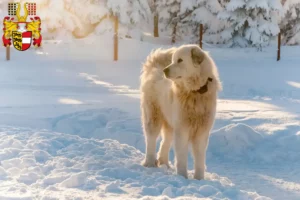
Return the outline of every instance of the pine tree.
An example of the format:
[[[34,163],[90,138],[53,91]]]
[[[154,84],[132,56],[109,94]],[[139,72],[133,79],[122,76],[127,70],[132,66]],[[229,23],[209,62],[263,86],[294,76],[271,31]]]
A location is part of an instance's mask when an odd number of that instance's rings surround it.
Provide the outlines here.
[[[37,16],[41,17],[42,22],[41,25],[42,31],[41,31],[44,39],[64,39],[64,40],[73,38],[72,33],[76,28],[81,28],[82,24],[79,18],[76,14],[69,11],[65,8],[69,8],[70,4],[69,0],[54,1],[42,0],[32,0],[31,2],[37,2]]]
[[[134,38],[140,38],[142,34],[143,31],[148,27],[150,20],[149,18],[151,13],[149,4],[147,0],[106,0],[105,6],[108,10],[110,12],[108,13],[118,17],[120,25],[120,29],[119,35],[129,35]]]
[[[175,39],[177,32],[178,21],[174,20],[175,19],[176,19],[180,11],[181,1],[182,0],[158,0],[160,1],[156,1],[156,8],[159,16],[161,27],[160,32],[163,32],[164,34],[169,36],[170,34],[172,37],[172,42],[175,42]]]
[[[97,27],[102,20],[103,16],[112,14],[118,16],[120,24],[120,30],[124,32],[119,35],[126,34],[131,30],[135,28],[138,29],[143,29],[142,25],[146,26],[150,10],[147,0],[79,0],[81,1],[67,0],[52,1],[46,0],[31,0],[38,4],[37,15],[41,16],[42,24],[42,35],[46,38],[66,39],[76,37],[85,37],[99,29]],[[114,26],[110,21],[110,27]]]
[[[230,34],[233,38],[228,41],[231,46],[238,46],[243,47],[252,46],[256,47],[260,49],[265,46],[269,44],[270,42],[280,31],[278,23],[279,23],[279,13],[282,9],[282,4],[281,6],[280,0],[271,0],[273,1],[265,0],[231,0],[226,6],[224,11],[220,12],[218,15],[219,19],[227,21],[231,23],[231,27],[230,27],[223,31],[222,37],[229,38]]]
[[[194,37],[191,40],[191,42],[198,42],[199,38],[199,25],[202,24],[204,25],[204,40],[207,42],[216,44],[220,43],[224,43],[226,41],[220,37],[220,33],[226,28],[227,23],[218,19],[217,16],[218,13],[223,10],[222,2],[215,0],[182,0],[181,9],[182,23],[190,27]]]
[[[122,24],[133,25],[139,24],[148,21],[149,13],[150,15],[150,8],[148,3],[147,0],[117,0],[119,1],[113,0],[107,0],[107,1],[106,5],[109,10],[110,11],[116,15],[119,16],[119,19]]]
[[[284,12],[285,14],[281,22],[281,28],[283,35],[283,43],[286,44],[291,45],[295,45],[300,44],[300,0],[287,0],[284,2]]]

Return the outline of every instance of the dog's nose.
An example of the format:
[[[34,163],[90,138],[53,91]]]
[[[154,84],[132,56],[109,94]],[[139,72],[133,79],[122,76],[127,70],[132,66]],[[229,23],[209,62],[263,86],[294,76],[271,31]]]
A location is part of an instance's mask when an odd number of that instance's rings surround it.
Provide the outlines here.
[[[165,68],[163,71],[166,77],[168,77],[170,69],[169,68]]]

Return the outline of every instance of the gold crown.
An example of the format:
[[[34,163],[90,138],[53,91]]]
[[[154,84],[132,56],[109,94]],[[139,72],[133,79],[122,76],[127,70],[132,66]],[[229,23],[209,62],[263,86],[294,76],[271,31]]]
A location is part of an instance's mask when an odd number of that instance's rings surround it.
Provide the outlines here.
[[[18,7],[17,5],[16,15],[18,19],[19,22],[26,22],[28,14],[28,10],[26,5],[29,3],[26,3],[28,2],[24,3],[24,16],[20,16],[21,6],[21,4],[19,3],[17,3]]]

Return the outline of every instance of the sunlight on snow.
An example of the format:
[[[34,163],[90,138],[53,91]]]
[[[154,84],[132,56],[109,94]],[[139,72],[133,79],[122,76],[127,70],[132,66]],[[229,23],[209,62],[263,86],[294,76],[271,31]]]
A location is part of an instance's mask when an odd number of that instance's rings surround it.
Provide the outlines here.
[[[71,104],[76,105],[83,104],[83,102],[73,99],[63,98],[61,98],[60,100],[59,98],[59,102],[62,104]]]
[[[289,182],[282,179],[279,179],[265,175],[260,175],[260,177],[268,181],[276,187],[277,187],[284,190],[292,192],[296,192],[299,193],[300,191],[300,184],[295,182]]]
[[[289,81],[286,83],[293,87],[298,88],[300,89],[300,83],[298,82]]]
[[[243,122],[244,123],[250,123],[250,125],[254,126],[257,131],[262,131],[270,134],[276,131],[284,130],[289,126],[296,126],[300,125],[299,120],[299,115],[284,110],[280,107],[272,104],[256,101],[250,100],[238,100],[222,99],[218,101],[217,115],[217,119],[224,120],[230,120],[237,123]]]
[[[36,54],[41,55],[48,55],[48,52],[38,51],[37,50]]]
[[[127,96],[129,96],[135,98],[139,98],[139,90],[132,89],[131,90],[129,86],[125,85],[114,85],[110,83],[99,80],[99,77],[96,75],[92,75],[85,73],[80,73],[79,76],[89,81],[94,84],[99,85],[100,85],[107,88],[111,91],[115,91],[114,92],[123,94]]]
[[[257,101],[245,100],[238,100],[224,99],[220,99],[218,102],[218,111],[224,111],[228,110],[233,111],[238,111],[240,112],[245,111],[254,112],[260,110],[271,110],[280,109],[280,108],[274,105]]]

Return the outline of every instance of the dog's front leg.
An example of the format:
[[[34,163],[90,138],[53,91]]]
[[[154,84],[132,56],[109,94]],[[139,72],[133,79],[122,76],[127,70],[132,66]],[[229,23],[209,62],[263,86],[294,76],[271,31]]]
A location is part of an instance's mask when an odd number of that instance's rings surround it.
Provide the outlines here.
[[[208,134],[202,133],[197,133],[199,134],[195,136],[194,140],[192,140],[192,145],[194,160],[194,169],[195,171],[194,178],[199,180],[204,179],[204,175],[206,166],[205,164],[206,158],[206,151],[208,143]]]
[[[180,130],[175,130],[174,135],[174,141],[175,157],[175,161],[176,171],[178,175],[181,175],[185,177],[186,178],[188,178],[187,171],[188,152],[189,134],[188,136],[187,132],[183,132]]]

